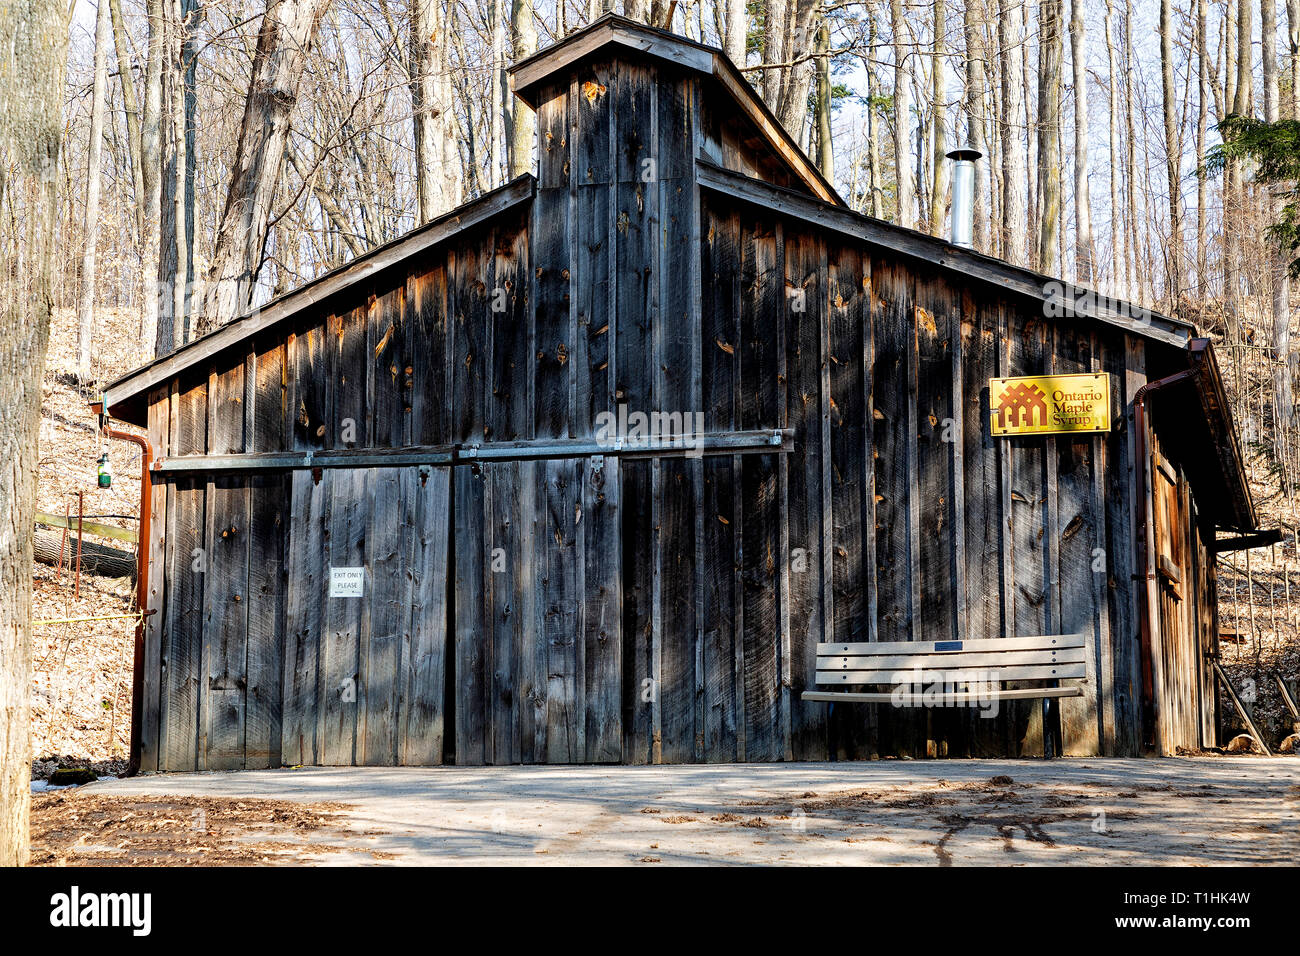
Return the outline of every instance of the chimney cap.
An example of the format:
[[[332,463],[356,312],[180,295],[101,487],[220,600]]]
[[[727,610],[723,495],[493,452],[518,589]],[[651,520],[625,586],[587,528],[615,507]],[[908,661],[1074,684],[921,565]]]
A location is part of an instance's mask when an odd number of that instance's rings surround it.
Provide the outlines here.
[[[955,148],[946,154],[947,158],[957,161],[975,161],[981,158],[983,153],[972,145],[967,144],[963,146]]]

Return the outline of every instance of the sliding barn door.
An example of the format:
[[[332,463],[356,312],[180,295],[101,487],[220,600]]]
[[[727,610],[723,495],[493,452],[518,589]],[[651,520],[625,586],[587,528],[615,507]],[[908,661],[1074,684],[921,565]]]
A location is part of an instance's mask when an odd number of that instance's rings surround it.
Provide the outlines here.
[[[299,470],[293,473],[283,705],[282,755],[285,764],[354,765],[430,765],[442,763],[445,713],[450,507],[450,469],[446,467]]]
[[[622,681],[620,575],[620,464],[614,457],[495,462],[456,467],[454,478],[455,570],[454,595],[455,752],[457,764],[564,763],[619,762],[622,758]]]

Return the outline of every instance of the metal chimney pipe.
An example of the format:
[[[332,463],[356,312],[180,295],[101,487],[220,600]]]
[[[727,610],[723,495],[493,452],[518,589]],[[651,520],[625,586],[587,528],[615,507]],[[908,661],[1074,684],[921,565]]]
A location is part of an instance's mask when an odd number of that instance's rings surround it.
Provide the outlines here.
[[[973,244],[973,213],[975,162],[983,156],[978,149],[968,145],[950,151],[945,155],[954,162],[952,178],[951,229],[951,243],[970,249]]]

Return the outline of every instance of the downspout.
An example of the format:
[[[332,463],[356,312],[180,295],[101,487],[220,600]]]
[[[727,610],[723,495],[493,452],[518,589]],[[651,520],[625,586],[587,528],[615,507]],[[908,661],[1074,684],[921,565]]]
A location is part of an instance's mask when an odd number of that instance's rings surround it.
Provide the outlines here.
[[[1137,510],[1135,541],[1142,584],[1138,590],[1140,602],[1139,625],[1142,690],[1142,720],[1143,744],[1153,750],[1156,744],[1155,723],[1154,660],[1153,635],[1158,629],[1155,622],[1159,606],[1152,593],[1156,579],[1153,544],[1151,540],[1153,529],[1149,518],[1152,513],[1151,486],[1148,476],[1151,463],[1147,439],[1146,398],[1156,391],[1196,376],[1195,369],[1187,369],[1141,386],[1134,395],[1135,471]]]
[[[143,699],[143,681],[145,638],[145,620],[149,589],[149,546],[151,531],[152,482],[151,467],[153,456],[152,445],[146,437],[114,429],[108,426],[109,419],[103,408],[103,402],[91,403],[92,411],[98,414],[101,430],[108,438],[135,443],[140,446],[142,453],[140,486],[141,492],[137,549],[137,611],[139,615],[135,635],[133,666],[133,683],[129,757],[127,776],[132,776],[139,772],[141,759],[141,734]]]

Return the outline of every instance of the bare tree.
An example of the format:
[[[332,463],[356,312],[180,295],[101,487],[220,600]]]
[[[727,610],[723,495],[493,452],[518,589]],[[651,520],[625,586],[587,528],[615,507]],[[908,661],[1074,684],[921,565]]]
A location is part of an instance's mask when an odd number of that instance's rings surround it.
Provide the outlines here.
[[[815,104],[816,160],[819,169],[829,182],[834,180],[834,165],[831,123],[832,102],[830,68],[830,35],[828,23],[823,18],[816,34],[816,83]]]
[[[1093,249],[1088,151],[1089,137],[1089,123],[1087,99],[1086,29],[1083,0],[1072,0],[1070,26],[1074,119],[1074,193],[1076,230],[1075,241],[1075,272],[1077,281],[1091,283],[1093,279]]]
[[[911,93],[911,79],[908,67],[908,52],[905,37],[906,28],[902,0],[890,0],[894,58],[894,115],[895,119],[894,142],[895,168],[897,181],[896,200],[896,223],[910,229],[916,224],[915,211],[916,181],[910,157]]]
[[[724,53],[738,66],[745,66],[749,20],[747,4],[744,0],[725,0]]]
[[[509,158],[510,174],[512,178],[523,174],[532,169],[535,132],[535,117],[527,106],[516,101],[513,105]],[[511,15],[511,28],[513,36],[513,52],[516,62],[532,54],[537,49],[537,34],[533,19],[533,0],[512,0]]]
[[[1290,290],[1287,270],[1289,257],[1283,249],[1277,247],[1270,256],[1272,331],[1272,351],[1275,416],[1282,425],[1290,427],[1294,418],[1294,402],[1290,369]],[[1260,0],[1260,24],[1264,112],[1265,122],[1276,123],[1281,117],[1277,46],[1277,21],[1274,0]],[[1272,222],[1280,221],[1284,202],[1280,196],[1272,193],[1267,204]]]
[[[83,246],[78,313],[78,376],[83,383],[91,378],[91,348],[94,329],[94,314],[96,267],[96,246],[99,230],[99,208],[101,177],[101,163],[107,83],[107,48],[110,41],[110,18],[108,0],[99,0],[97,9],[93,60],[94,70],[85,198]]]
[[[1055,273],[1057,269],[1057,240],[1060,227],[1061,181],[1059,142],[1061,75],[1062,62],[1061,0],[1043,0],[1040,4],[1039,44],[1038,145],[1038,199],[1040,224],[1037,259],[1038,268],[1047,273]]]
[[[0,214],[0,298],[0,392],[8,398],[0,408],[0,512],[6,516],[0,539],[0,722],[0,866],[21,866],[28,861],[31,764],[30,734],[32,566],[41,389],[54,297],[54,250],[59,193],[58,163],[63,129],[61,110],[68,29],[67,6],[58,0],[31,0],[23,4],[0,4],[0,104]]]
[[[988,97],[986,87],[986,62],[987,52],[980,26],[983,15],[983,0],[967,0],[964,6],[964,30],[966,50],[965,71],[965,108],[967,116],[967,143],[986,155],[975,167],[974,193],[977,198],[989,195],[989,164],[991,160],[985,134],[985,125],[988,114]],[[989,251],[989,210],[991,204],[978,202],[975,210],[973,235],[974,247],[985,252]]]
[[[262,19],[227,198],[219,224],[205,291],[205,301],[199,334],[231,321],[249,305],[263,258],[272,201],[281,171],[291,115],[297,100],[306,54],[315,31],[322,0],[272,0]]]
[[[1020,185],[1028,180],[1026,150],[1021,130],[1021,119],[1025,106],[1023,74],[1007,61],[1024,44],[1023,4],[1017,0],[1001,0],[998,29],[998,39],[1002,62],[1002,110],[1000,124],[1001,129],[1004,191],[1003,214],[1004,249],[1007,260],[1019,265],[1025,265],[1027,260],[1027,213],[1024,192]]]
[[[139,144],[141,139],[140,124],[140,110],[132,70],[125,23],[122,13],[120,0],[109,0],[112,23],[115,52],[123,98],[123,107],[127,133],[125,142],[131,171],[137,235],[143,236],[144,229],[141,203],[144,190]]]
[[[1208,45],[1206,37],[1207,19],[1206,0],[1196,0],[1195,11],[1195,53],[1197,60],[1197,122],[1195,136],[1195,148],[1198,164],[1204,156],[1208,119],[1207,87],[1208,83]],[[1197,174],[1196,252],[1197,288],[1202,297],[1207,294],[1206,204],[1207,200],[1207,177]]]
[[[1183,250],[1181,188],[1181,143],[1174,87],[1172,0],[1161,0],[1159,32],[1160,36],[1162,89],[1162,110],[1164,122],[1165,148],[1169,213],[1168,296],[1172,309],[1178,309],[1182,288]]]
[[[141,278],[141,316],[140,337],[141,351],[145,356],[166,354],[173,346],[170,326],[165,337],[160,326],[160,292],[158,281],[160,262],[162,182],[161,120],[162,100],[162,70],[165,51],[163,16],[164,0],[146,0],[148,38],[140,135],[142,247]]]
[[[1108,132],[1108,170],[1111,247],[1111,280],[1115,291],[1119,296],[1127,293],[1126,274],[1121,256],[1121,242],[1124,235],[1120,210],[1120,191],[1121,171],[1119,163],[1119,96],[1118,92],[1119,76],[1113,29],[1114,12],[1112,0],[1106,0],[1104,30],[1104,40],[1107,52]]]
[[[1288,24],[1288,47],[1291,77],[1290,84],[1292,103],[1292,115],[1294,119],[1300,120],[1300,0],[1286,0],[1286,4]]]
[[[452,86],[447,51],[449,39],[441,0],[411,0],[411,77],[417,189],[417,222],[424,223],[461,202],[460,164],[452,132]]]
[[[931,234],[942,233],[947,187],[946,97],[947,91],[945,59],[947,54],[946,45],[946,0],[933,0],[932,10],[933,22],[933,61],[931,69],[931,91],[933,119],[932,138],[932,172],[930,193],[929,226]]]

